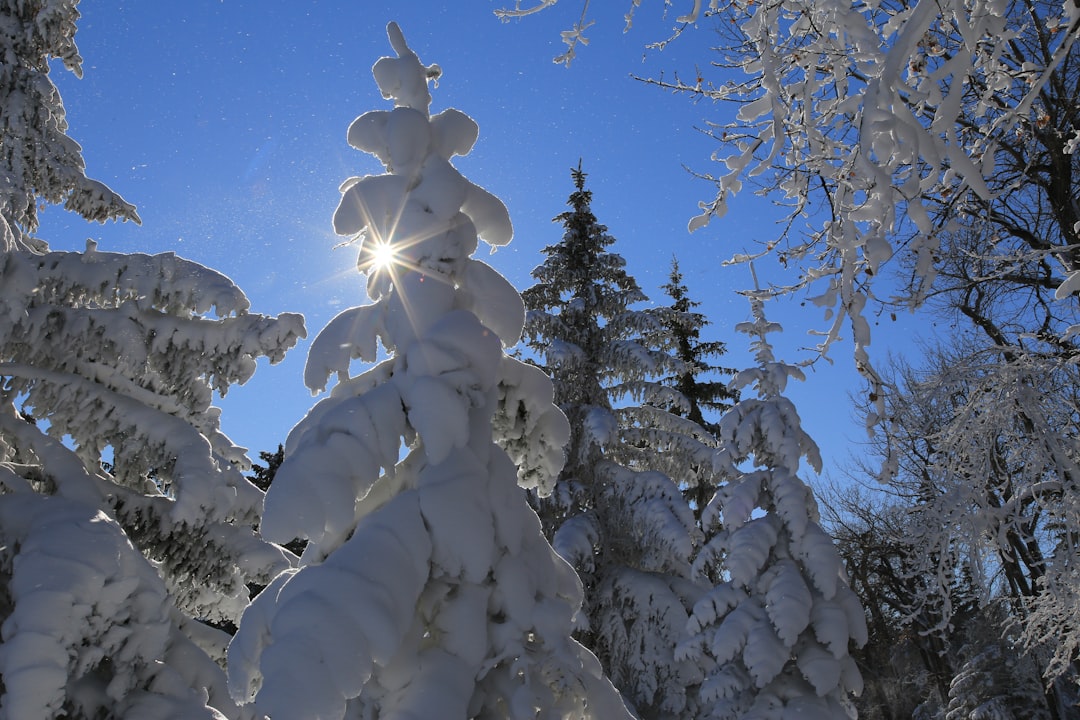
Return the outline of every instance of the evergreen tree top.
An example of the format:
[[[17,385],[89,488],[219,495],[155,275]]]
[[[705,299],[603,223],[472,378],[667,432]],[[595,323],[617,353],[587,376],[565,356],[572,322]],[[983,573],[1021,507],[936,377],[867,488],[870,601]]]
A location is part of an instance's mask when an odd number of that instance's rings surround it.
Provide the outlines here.
[[[681,312],[687,312],[695,308],[700,306],[700,302],[690,300],[688,296],[688,289],[683,280],[683,276],[680,270],[678,259],[674,254],[672,257],[672,265],[669,277],[669,282],[661,286],[664,291],[671,297],[673,301],[672,308]]]
[[[691,299],[677,260],[673,255],[669,281],[661,287],[672,301],[668,307],[658,309],[664,321],[665,329],[670,336],[670,350],[683,364],[682,370],[666,378],[665,382],[676,388],[685,397],[688,407],[682,409],[671,406],[670,411],[686,417],[715,435],[718,429],[716,424],[705,419],[704,410],[726,412],[738,399],[738,392],[730,388],[726,379],[705,379],[707,375],[735,376],[736,370],[711,364],[708,358],[717,358],[726,354],[726,344],[720,341],[702,341],[700,337],[702,328],[711,323],[702,313],[693,311],[701,304]]]
[[[570,170],[575,187],[567,202],[571,209],[555,217],[554,221],[563,224],[564,233],[560,242],[544,248],[545,261],[530,273],[540,283],[525,292],[526,303],[530,309],[550,309],[568,305],[564,295],[568,293],[578,301],[570,304],[587,316],[609,319],[623,312],[631,305],[648,299],[632,276],[625,271],[626,261],[620,255],[604,251],[616,241],[608,232],[608,228],[599,222],[591,209],[592,193],[585,186],[586,173],[582,171],[580,161],[578,167]],[[622,292],[599,291],[601,285]]]
[[[582,169],[582,161],[579,157],[579,162],[577,168],[571,170],[572,178],[578,191],[585,192],[591,197],[591,194],[584,190],[584,186],[587,175]]]

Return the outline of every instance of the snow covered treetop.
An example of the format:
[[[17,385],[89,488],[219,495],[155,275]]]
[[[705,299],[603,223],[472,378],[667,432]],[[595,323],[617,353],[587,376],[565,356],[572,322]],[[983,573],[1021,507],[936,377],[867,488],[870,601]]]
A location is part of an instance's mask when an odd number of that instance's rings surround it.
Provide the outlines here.
[[[765,315],[763,296],[748,292],[753,320],[736,324],[736,330],[750,336],[757,366],[741,370],[732,381],[732,387],[741,388],[754,384],[758,399],[744,399],[721,419],[716,432],[723,448],[714,456],[714,467],[721,472],[735,472],[739,464],[752,455],[759,466],[782,465],[795,472],[804,456],[815,471],[820,472],[822,465],[820,452],[816,444],[802,428],[794,404],[783,395],[788,379],[805,380],[805,375],[799,367],[777,360],[766,335],[783,330],[779,324],[768,320]]]
[[[409,48],[397,23],[391,22],[386,28],[392,48],[397,52],[398,58],[382,57],[373,68],[373,73],[384,98],[393,98],[397,107],[406,107],[428,112],[431,100],[431,96],[427,86],[428,80],[437,80],[441,73],[441,69],[436,63],[426,67],[420,62],[418,56]]]
[[[388,24],[388,35],[398,58],[385,57],[376,62],[372,71],[383,95],[396,103],[394,111],[372,111],[358,117],[348,129],[348,141],[353,147],[376,156],[391,174],[349,179],[343,186],[344,197],[333,219],[336,232],[342,235],[364,234],[368,250],[375,251],[381,245],[394,243],[392,255],[399,265],[448,272],[448,264],[473,253],[477,235],[494,248],[509,243],[513,230],[505,205],[494,196],[465,179],[449,162],[451,157],[469,153],[478,136],[477,123],[459,110],[449,109],[432,117],[428,114],[431,98],[427,83],[442,74],[437,65],[424,66],[406,44],[396,23]],[[369,273],[369,294],[376,300],[386,292],[387,278],[370,260],[379,253],[362,253],[361,271]],[[449,234],[443,226],[450,221]],[[516,337],[502,340],[516,343]],[[413,224],[402,225],[409,218]],[[400,199],[407,195],[405,206]]]
[[[350,125],[347,137],[351,146],[377,157],[387,170],[385,174],[351,178],[342,185],[342,198],[333,220],[335,232],[360,239],[359,269],[368,276],[367,291],[375,304],[346,310],[327,326],[312,347],[304,380],[313,391],[323,390],[331,373],[345,381],[351,360],[375,362],[378,341],[389,350],[405,347],[409,339],[421,336],[445,308],[438,302],[419,301],[442,293],[455,309],[469,310],[508,347],[517,342],[524,322],[524,308],[516,289],[489,266],[471,258],[480,238],[494,249],[510,242],[514,231],[505,205],[495,196],[466,179],[450,162],[452,156],[468,154],[479,134],[474,120],[451,108],[433,116],[428,113],[431,97],[426,84],[440,74],[437,65],[424,66],[406,44],[398,26],[391,22],[387,32],[397,57],[382,57],[371,70],[384,96],[394,101],[394,110],[365,112]],[[411,295],[407,310],[401,297]]]
[[[736,324],[735,330],[751,336],[751,347],[757,361],[757,367],[747,369],[737,374],[732,384],[738,389],[754,383],[761,398],[775,398],[784,392],[788,379],[805,380],[805,375],[799,367],[775,360],[771,343],[766,339],[769,333],[782,331],[782,325],[770,321],[765,317],[763,299],[751,293],[749,297],[753,320]]]
[[[316,447],[328,428],[359,415],[334,409],[358,403],[373,409],[379,401],[391,408],[407,405],[408,415],[394,431],[380,431],[380,446],[370,453],[375,460],[367,482],[377,482],[380,467],[392,474],[401,438],[419,433],[429,454],[441,461],[450,450],[463,444],[468,433],[465,422],[449,422],[467,407],[483,400],[483,389],[494,380],[499,386],[496,438],[524,469],[519,480],[528,487],[548,487],[562,467],[562,447],[568,433],[565,417],[552,405],[550,380],[501,357],[498,351],[518,342],[524,322],[524,304],[514,287],[490,266],[471,257],[481,238],[493,248],[509,243],[513,233],[508,211],[500,199],[466,179],[451,163],[452,156],[468,154],[479,134],[476,122],[455,108],[429,115],[430,94],[426,85],[438,74],[407,47],[397,24],[388,25],[388,35],[397,57],[379,59],[371,70],[384,95],[394,103],[394,109],[365,112],[350,125],[347,136],[350,145],[379,159],[387,172],[346,180],[333,222],[336,233],[353,237],[359,244],[358,269],[367,275],[367,293],[372,303],[344,310],[319,333],[309,353],[304,382],[314,392],[322,392],[336,375],[332,396],[319,405],[293,430],[285,447],[286,460],[274,481],[276,490],[268,494],[262,532],[280,531],[284,539],[302,536],[328,552],[351,528],[352,517],[328,523],[317,511],[300,523],[288,488],[294,476],[299,493],[310,484],[306,472],[291,473],[302,466],[299,447]],[[352,362],[379,363],[379,344],[393,358],[352,378]],[[482,329],[481,339],[463,340],[462,321]],[[387,421],[391,414],[380,410],[373,416]]]

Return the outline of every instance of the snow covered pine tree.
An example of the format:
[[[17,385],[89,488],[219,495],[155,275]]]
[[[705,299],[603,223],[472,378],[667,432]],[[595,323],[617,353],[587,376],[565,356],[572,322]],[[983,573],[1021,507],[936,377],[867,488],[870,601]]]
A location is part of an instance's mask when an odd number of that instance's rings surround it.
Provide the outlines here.
[[[733,369],[712,365],[708,359],[722,357],[726,352],[725,342],[701,340],[701,330],[711,323],[696,308],[701,304],[691,299],[677,260],[673,258],[668,282],[662,287],[672,302],[668,306],[656,309],[666,331],[663,335],[664,345],[684,366],[678,372],[663,379],[662,385],[676,389],[677,393],[651,402],[667,411],[694,423],[676,434],[676,442],[670,446],[675,450],[686,445],[678,442],[680,436],[695,437],[715,448],[718,425],[706,419],[705,412],[716,413],[726,412],[738,399],[738,393],[731,389],[728,378],[736,373]],[[703,464],[681,452],[658,453],[654,451],[652,455],[666,458],[670,461],[664,471],[678,482],[703,532],[710,530],[700,525],[702,513],[717,489],[718,479],[710,461]],[[653,443],[653,447],[665,447],[667,443]]]
[[[801,427],[794,406],[782,393],[789,378],[803,379],[800,369],[775,360],[765,335],[781,328],[765,319],[762,298],[750,296],[754,319],[735,328],[752,336],[758,367],[742,371],[734,381],[737,388],[755,383],[759,398],[742,400],[720,420],[721,449],[716,466],[729,480],[706,509],[703,521],[723,524],[695,561],[699,567],[713,563],[726,578],[695,605],[688,628],[692,637],[680,645],[676,656],[708,667],[708,676],[701,688],[701,702],[710,708],[707,717],[723,720],[829,720],[856,716],[847,694],[861,692],[861,676],[847,650],[850,640],[861,646],[868,638],[862,605],[842,578],[840,555],[819,525],[816,500],[796,472],[803,456],[820,470],[819,450]],[[761,469],[746,471],[741,468],[748,460]]]
[[[559,468],[567,423],[552,403],[552,386],[541,372],[504,355],[503,348],[518,341],[525,315],[519,294],[496,271],[471,257],[480,237],[494,248],[510,241],[513,228],[501,201],[464,178],[449,161],[470,151],[479,131],[474,121],[453,108],[431,116],[428,82],[440,74],[438,66],[423,66],[393,22],[387,32],[397,57],[380,58],[372,70],[380,89],[396,108],[363,114],[348,129],[349,144],[382,160],[388,173],[348,180],[334,218],[335,231],[361,241],[360,262],[373,303],[344,311],[321,332],[310,350],[305,382],[320,390],[334,372],[340,381],[288,435],[284,460],[267,495],[262,532],[274,541],[309,540],[298,569],[282,574],[253,601],[229,649],[230,685],[234,698],[276,718],[629,718],[629,714],[593,655],[569,637],[581,601],[581,586],[570,567],[552,551],[518,483],[513,460],[493,442],[493,425],[518,455],[534,464],[525,477],[546,487]],[[378,341],[390,356],[354,378],[348,374],[352,359],[375,363]]]
[[[698,370],[677,357],[678,341],[670,327],[689,319],[674,309],[636,310],[631,306],[647,299],[625,268],[625,259],[606,249],[616,241],[591,211],[591,195],[580,167],[572,172],[575,188],[568,201],[571,209],[558,217],[565,229],[562,241],[545,248],[546,261],[532,272],[538,283],[524,292],[529,346],[538,353],[554,381],[556,400],[571,422],[567,463],[550,498],[537,501],[542,521],[557,550],[577,569],[586,586],[584,624],[579,628],[581,641],[597,653],[616,686],[632,701],[640,717],[694,717],[700,668],[674,659],[674,650],[683,633],[690,607],[703,591],[692,572],[691,559],[701,537],[683,488],[711,483],[715,439],[697,423],[667,410],[688,409],[691,403],[670,381]]]
[[[89,220],[138,219],[133,207],[104,185],[85,176],[80,146],[66,136],[63,105],[47,74],[49,57],[59,58],[78,75],[81,61],[73,40],[78,13],[75,0],[0,3],[0,431],[0,718],[7,720],[104,717],[213,718],[247,716],[229,698],[221,661],[229,636],[212,626],[235,621],[248,601],[247,582],[265,582],[289,564],[286,555],[254,534],[262,494],[243,477],[245,454],[221,433],[211,395],[251,376],[258,356],[279,360],[304,332],[301,317],[286,314],[277,320],[247,313],[248,300],[226,277],[169,254],[151,257],[98,252],[91,241],[84,253],[53,252],[35,235],[38,202],[62,203]],[[221,319],[204,318],[213,309]]]

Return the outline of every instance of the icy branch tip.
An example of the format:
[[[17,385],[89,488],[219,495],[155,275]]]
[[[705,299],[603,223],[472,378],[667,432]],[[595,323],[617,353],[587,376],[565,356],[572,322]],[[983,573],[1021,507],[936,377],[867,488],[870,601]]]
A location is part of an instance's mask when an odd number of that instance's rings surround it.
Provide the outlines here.
[[[430,106],[431,98],[427,83],[438,79],[441,74],[441,69],[436,63],[425,67],[407,44],[400,28],[394,21],[387,24],[387,34],[391,45],[398,58],[385,57],[376,62],[372,72],[383,96],[394,99],[396,107],[409,107],[426,112]]]

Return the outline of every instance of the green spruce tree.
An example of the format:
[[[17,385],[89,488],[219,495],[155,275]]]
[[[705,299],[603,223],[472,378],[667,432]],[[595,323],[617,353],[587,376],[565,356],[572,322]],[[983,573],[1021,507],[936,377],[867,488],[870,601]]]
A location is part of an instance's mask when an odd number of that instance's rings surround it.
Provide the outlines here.
[[[266,465],[261,465],[253,461],[249,481],[264,492],[268,490],[284,458],[284,446],[279,443],[275,452],[259,451],[259,457]]]
[[[661,287],[672,301],[665,316],[665,324],[673,339],[675,356],[686,365],[679,374],[667,378],[667,382],[676,388],[686,400],[686,406],[673,406],[667,409],[679,415],[683,415],[715,435],[719,426],[705,418],[705,412],[724,413],[739,399],[738,392],[730,387],[728,381],[701,379],[703,375],[733,376],[736,371],[730,368],[712,365],[708,360],[726,355],[726,344],[720,341],[702,341],[700,331],[711,323],[702,313],[695,311],[701,303],[690,298],[688,289],[684,282],[677,258],[673,257],[669,281]]]
[[[667,381],[695,371],[674,352],[677,342],[665,321],[674,318],[673,312],[635,309],[647,298],[627,270],[625,260],[608,249],[615,241],[591,210],[592,197],[580,166],[571,172],[575,188],[569,199],[569,209],[555,219],[564,226],[563,240],[544,249],[547,260],[532,272],[537,284],[525,291],[527,342],[554,381],[555,402],[569,418],[571,431],[566,464],[549,498],[537,498],[538,512],[556,550],[576,568],[587,591],[579,638],[598,655],[615,684],[643,718],[692,717],[697,714],[695,687],[701,676],[700,668],[674,660],[674,649],[695,598],[703,591],[694,575],[690,561],[702,537],[675,473],[678,467],[711,466],[715,443],[703,427],[670,409],[690,410],[692,403]]]
[[[701,303],[691,299],[677,260],[673,256],[669,282],[662,287],[672,303],[660,311],[670,345],[669,350],[682,364],[680,370],[663,379],[663,384],[678,391],[677,400],[664,405],[663,409],[675,415],[685,418],[708,433],[704,440],[713,444],[718,432],[718,424],[707,419],[706,414],[723,414],[739,400],[738,392],[730,387],[729,380],[736,373],[733,369],[712,364],[709,360],[723,356],[726,352],[725,342],[701,340],[701,330],[710,324],[705,315],[695,310]],[[680,484],[700,526],[702,512],[716,490],[716,479],[711,462],[703,463],[682,463],[680,472],[674,475]]]

